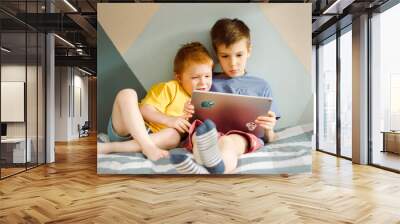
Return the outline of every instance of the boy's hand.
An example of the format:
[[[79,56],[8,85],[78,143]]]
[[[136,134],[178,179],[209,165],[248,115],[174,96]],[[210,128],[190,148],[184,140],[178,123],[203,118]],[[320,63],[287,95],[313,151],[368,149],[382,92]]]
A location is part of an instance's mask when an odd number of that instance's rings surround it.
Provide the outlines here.
[[[188,101],[184,104],[184,118],[187,119],[191,118],[193,115],[195,111],[194,110],[194,106],[192,105],[190,100]]]
[[[264,116],[259,116],[254,122],[263,128],[264,128],[266,132],[273,131],[274,128],[276,124],[276,116],[274,112],[270,111],[268,111],[268,113]]]
[[[181,133],[189,132],[189,129],[191,125],[190,122],[183,117],[171,117],[173,116],[169,117],[165,123],[167,127],[174,128],[177,130]]]

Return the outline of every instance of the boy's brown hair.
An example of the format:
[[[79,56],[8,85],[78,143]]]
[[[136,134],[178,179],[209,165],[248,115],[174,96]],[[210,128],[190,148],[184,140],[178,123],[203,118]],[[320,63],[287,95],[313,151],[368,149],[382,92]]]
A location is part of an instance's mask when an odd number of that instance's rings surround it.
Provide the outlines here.
[[[213,26],[211,30],[211,34],[212,44],[215,51],[217,51],[217,46],[224,45],[227,47],[243,39],[247,39],[247,43],[248,49],[250,46],[250,30],[244,22],[236,18],[234,19],[224,18],[217,21]]]
[[[208,51],[207,50],[201,43],[197,42],[192,42],[184,45],[179,49],[175,57],[174,62],[174,73],[179,75],[183,73],[183,72],[187,67],[188,66],[194,63],[197,64],[209,64],[213,67],[213,61]]]

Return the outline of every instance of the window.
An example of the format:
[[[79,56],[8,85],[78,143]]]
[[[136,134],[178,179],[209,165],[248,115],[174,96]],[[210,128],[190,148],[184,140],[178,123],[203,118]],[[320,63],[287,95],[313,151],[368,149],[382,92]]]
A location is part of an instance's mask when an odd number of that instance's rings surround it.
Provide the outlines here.
[[[390,116],[389,118],[390,130],[400,130],[400,73],[399,73],[390,74]]]
[[[385,143],[390,143],[384,139],[386,133],[392,135],[391,131],[400,130],[400,65],[399,61],[400,43],[400,33],[398,27],[400,23],[400,3],[393,7],[379,14],[374,15],[371,20],[372,50],[371,97],[370,103],[372,109],[371,114],[371,118],[372,156],[371,154],[373,164],[397,170],[400,170],[400,149],[397,154],[387,150]],[[391,143],[397,144],[396,148],[400,147],[400,133],[398,133],[398,137],[393,137],[391,141],[395,139],[399,139]]]
[[[319,107],[318,118],[319,119],[318,126],[318,146],[320,150],[332,153],[336,153],[336,40],[334,36],[318,47],[318,53],[318,103]]]
[[[351,25],[348,28],[344,30],[342,35],[340,37],[340,119],[341,123],[340,128],[341,139],[340,154],[345,157],[352,158],[352,38]]]

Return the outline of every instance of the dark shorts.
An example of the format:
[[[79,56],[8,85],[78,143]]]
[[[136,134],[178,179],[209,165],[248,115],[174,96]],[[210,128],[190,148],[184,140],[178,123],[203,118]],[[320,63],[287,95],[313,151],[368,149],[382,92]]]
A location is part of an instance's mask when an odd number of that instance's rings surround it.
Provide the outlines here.
[[[126,136],[121,136],[116,133],[112,125],[112,120],[111,116],[108,123],[107,132],[108,136],[111,142],[120,142],[132,140],[134,138],[130,135]],[[149,127],[146,126],[146,128],[149,134],[152,133]]]
[[[225,133],[218,132],[218,137],[234,134],[237,134],[242,136],[246,139],[248,143],[248,147],[245,152],[246,153],[250,153],[255,151],[264,146],[264,141],[253,134],[237,130],[232,130]],[[196,128],[202,124],[203,122],[199,120],[195,120],[190,127],[188,137],[183,141],[182,146],[183,147],[187,149],[188,151],[192,152],[193,148],[192,141],[192,137],[195,132]]]

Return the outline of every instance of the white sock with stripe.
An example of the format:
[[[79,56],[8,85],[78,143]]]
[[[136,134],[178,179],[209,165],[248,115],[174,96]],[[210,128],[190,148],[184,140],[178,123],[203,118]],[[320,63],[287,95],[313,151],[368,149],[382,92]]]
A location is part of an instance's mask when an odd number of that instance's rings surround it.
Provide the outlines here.
[[[218,134],[214,123],[210,120],[205,120],[203,124],[196,128],[196,137],[195,139],[199,153],[201,159],[204,164],[205,168],[211,173],[216,174],[220,174],[224,173],[225,169],[224,163],[221,156],[220,151],[218,147]]]
[[[170,160],[174,165],[178,173],[183,174],[209,174],[209,173],[206,168],[198,164],[194,161],[187,155],[183,154],[177,154],[171,153],[170,156]]]

